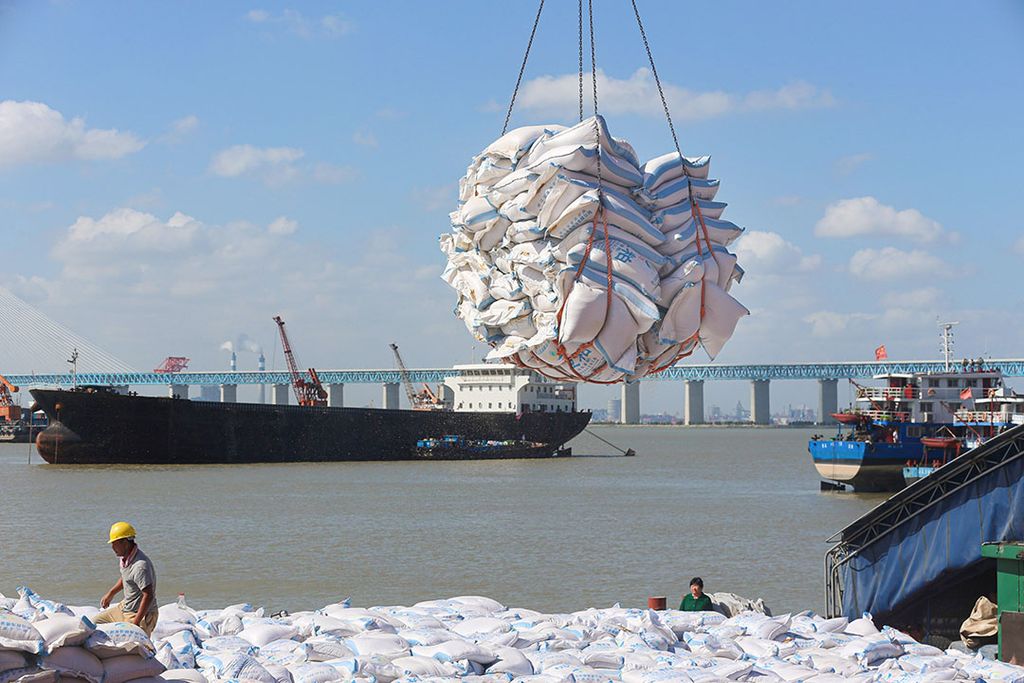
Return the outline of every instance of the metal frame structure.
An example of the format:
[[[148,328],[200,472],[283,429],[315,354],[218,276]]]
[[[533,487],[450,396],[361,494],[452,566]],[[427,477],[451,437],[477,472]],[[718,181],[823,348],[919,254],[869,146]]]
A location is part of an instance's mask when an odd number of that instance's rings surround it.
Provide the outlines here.
[[[644,377],[643,381],[766,380],[815,380],[865,378],[886,373],[944,372],[943,361],[879,361],[875,362],[852,362],[738,365],[677,365],[655,375]],[[105,373],[78,373],[77,384],[125,386],[182,384],[199,385],[291,384],[291,376],[286,372],[225,372],[164,373],[140,372]],[[317,371],[323,384],[352,383],[398,383],[402,381],[401,373],[394,369],[365,369],[361,370],[331,370]],[[23,386],[73,386],[72,374],[7,374],[12,383]],[[436,383],[460,374],[455,368],[409,369],[409,377],[412,382]],[[986,367],[1001,370],[1006,377],[1024,377],[1024,359],[987,359]]]
[[[919,515],[923,514],[959,489],[1024,456],[1024,424],[1006,431],[978,447],[959,456],[931,474],[900,491],[827,540],[837,544],[826,553],[824,560],[825,572],[826,611],[829,617],[841,616],[844,590],[840,574],[841,568],[872,544]]]

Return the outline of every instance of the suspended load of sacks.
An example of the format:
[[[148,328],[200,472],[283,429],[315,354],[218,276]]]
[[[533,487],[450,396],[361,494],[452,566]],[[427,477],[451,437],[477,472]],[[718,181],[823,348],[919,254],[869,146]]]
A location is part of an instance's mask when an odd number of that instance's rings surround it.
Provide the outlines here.
[[[727,292],[744,275],[729,247],[743,229],[720,217],[727,204],[714,200],[720,182],[708,178],[710,157],[684,158],[673,152],[641,164],[628,141],[612,137],[603,118],[598,115],[569,128],[553,125],[520,127],[504,135],[475,157],[460,185],[460,208],[451,214],[452,232],[440,236],[440,247],[449,260],[442,276],[459,294],[455,312],[477,339],[493,347],[488,357],[536,369],[551,378],[602,383],[633,380],[668,367],[700,346],[713,358],[718,354],[747,310]]]

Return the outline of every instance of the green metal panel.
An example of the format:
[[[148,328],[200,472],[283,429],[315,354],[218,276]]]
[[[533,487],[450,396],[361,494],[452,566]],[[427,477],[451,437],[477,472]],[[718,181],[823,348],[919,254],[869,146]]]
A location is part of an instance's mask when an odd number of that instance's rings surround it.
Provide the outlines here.
[[[998,640],[999,644],[999,658],[1003,661],[1003,640],[1002,613],[1007,612],[1024,612],[1024,541],[999,543],[982,543],[982,557],[996,559],[997,585],[997,601],[1000,624]]]

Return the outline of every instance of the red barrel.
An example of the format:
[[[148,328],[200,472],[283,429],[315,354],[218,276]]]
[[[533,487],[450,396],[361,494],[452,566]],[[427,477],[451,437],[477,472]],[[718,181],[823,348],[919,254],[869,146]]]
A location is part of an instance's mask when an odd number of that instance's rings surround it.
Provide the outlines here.
[[[654,597],[648,597],[648,609],[657,610],[665,610],[667,606],[667,598],[664,596],[658,596]]]

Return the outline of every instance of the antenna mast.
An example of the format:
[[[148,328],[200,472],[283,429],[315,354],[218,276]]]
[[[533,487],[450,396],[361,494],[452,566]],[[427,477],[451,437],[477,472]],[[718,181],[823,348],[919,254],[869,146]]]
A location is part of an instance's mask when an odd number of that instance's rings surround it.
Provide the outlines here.
[[[951,370],[952,358],[954,343],[952,328],[960,323],[957,321],[951,322],[938,322],[941,329],[941,350],[943,354],[946,373]]]

